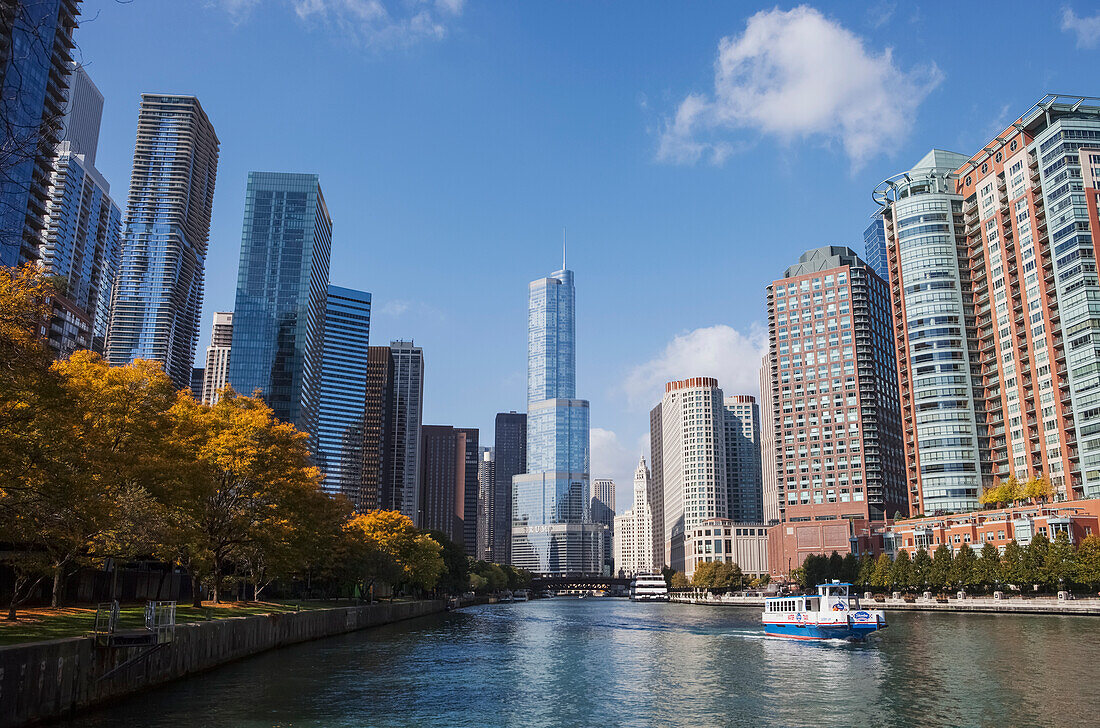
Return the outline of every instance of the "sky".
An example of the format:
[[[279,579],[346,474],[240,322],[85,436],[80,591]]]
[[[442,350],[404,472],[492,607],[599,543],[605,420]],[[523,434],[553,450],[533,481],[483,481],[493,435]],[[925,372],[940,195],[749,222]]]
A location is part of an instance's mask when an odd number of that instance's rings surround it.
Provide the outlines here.
[[[811,247],[845,244],[863,253],[862,233],[875,209],[870,192],[880,180],[907,169],[934,146],[971,155],[1048,93],[1100,95],[1100,13],[1094,3],[831,2],[809,5],[690,2],[491,2],[467,0],[84,0],[75,53],[106,98],[97,164],[124,209],[141,92],[195,94],[211,119],[221,142],[198,358],[203,358],[213,312],[233,309],[247,173],[253,171],[317,172],[333,219],[331,283],[373,293],[371,345],[411,338],[426,351],[424,423],[479,427],[483,444],[491,445],[495,412],[525,409],[527,283],[560,267],[563,229],[568,231],[569,266],[576,274],[578,396],[591,400],[592,476],[616,479],[618,512],[630,506],[632,473],[648,445],[648,415],[670,379],[716,375],[726,393],[758,393],[758,367],[766,336],[765,287]]]

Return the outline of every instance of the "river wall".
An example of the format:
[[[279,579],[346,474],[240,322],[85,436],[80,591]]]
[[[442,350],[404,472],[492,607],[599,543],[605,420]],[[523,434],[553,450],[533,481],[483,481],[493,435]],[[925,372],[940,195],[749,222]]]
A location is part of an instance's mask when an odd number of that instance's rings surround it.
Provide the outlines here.
[[[922,611],[1067,615],[1100,616],[1100,599],[1077,599],[1067,600],[1043,597],[1027,599],[1016,598],[1002,599],[968,597],[961,599],[953,597],[943,601],[921,598],[910,601],[900,598],[887,598],[883,601],[862,599],[860,603],[868,608],[901,611]],[[714,606],[745,606],[762,608],[765,600],[761,597],[702,596],[690,594],[671,594],[670,598],[672,602]]]
[[[82,709],[279,647],[444,611],[444,600],[427,600],[232,618],[178,625],[172,642],[112,675],[106,675],[149,647],[97,648],[92,637],[80,637],[0,647],[0,728],[26,725],[72,714]]]

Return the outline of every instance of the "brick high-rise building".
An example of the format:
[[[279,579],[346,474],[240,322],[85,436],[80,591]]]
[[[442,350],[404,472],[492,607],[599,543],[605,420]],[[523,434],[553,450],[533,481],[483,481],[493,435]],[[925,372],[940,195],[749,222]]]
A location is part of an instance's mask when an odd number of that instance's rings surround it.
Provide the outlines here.
[[[779,516],[782,521],[853,519],[884,520],[896,512],[907,513],[896,373],[891,340],[887,284],[848,247],[825,246],[807,252],[767,289],[770,342],[769,350],[771,415],[775,452]]]
[[[384,507],[393,507],[387,502],[383,502],[382,495],[383,483],[387,482],[385,471],[392,434],[392,402],[394,395],[394,362],[390,346],[369,346],[367,352],[367,361],[364,406],[362,478],[358,494],[352,497],[353,505],[358,512],[366,512]]]
[[[977,508],[981,488],[1009,477],[1050,479],[1056,500],[1100,496],[1100,318],[1090,311],[1100,299],[1094,236],[1098,228],[1096,180],[1100,173],[1100,104],[1093,98],[1047,96],[972,157],[934,149],[911,170],[886,180],[874,191],[885,225],[907,463],[907,485],[913,512],[959,511]]]

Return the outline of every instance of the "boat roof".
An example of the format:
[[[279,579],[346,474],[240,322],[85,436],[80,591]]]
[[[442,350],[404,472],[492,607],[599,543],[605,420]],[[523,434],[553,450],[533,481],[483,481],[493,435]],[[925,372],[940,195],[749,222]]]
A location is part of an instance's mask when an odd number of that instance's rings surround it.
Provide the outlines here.
[[[828,582],[816,585],[819,588],[825,586],[846,586],[851,587],[855,585],[848,582]]]

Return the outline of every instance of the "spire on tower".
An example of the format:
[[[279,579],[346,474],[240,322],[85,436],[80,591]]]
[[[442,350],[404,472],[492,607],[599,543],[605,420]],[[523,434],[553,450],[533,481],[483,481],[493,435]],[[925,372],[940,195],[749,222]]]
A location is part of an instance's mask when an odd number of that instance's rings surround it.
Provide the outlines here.
[[[563,261],[562,270],[567,270],[567,230],[563,225]]]

